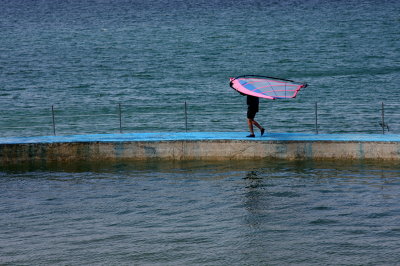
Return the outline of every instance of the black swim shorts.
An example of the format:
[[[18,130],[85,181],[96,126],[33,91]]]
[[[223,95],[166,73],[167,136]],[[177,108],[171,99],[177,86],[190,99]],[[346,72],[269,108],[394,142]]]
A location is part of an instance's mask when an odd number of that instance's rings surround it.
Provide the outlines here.
[[[248,108],[247,114],[247,118],[253,120],[254,120],[255,116],[257,112],[257,110],[252,108]]]

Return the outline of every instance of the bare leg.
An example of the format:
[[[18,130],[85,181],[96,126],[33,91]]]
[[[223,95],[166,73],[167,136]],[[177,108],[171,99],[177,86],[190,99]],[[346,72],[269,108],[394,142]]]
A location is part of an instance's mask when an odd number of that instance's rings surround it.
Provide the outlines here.
[[[249,129],[251,135],[254,135],[253,122],[255,121],[251,119],[248,119],[248,122],[247,120]]]
[[[264,129],[262,127],[257,121],[253,120],[252,122],[255,126],[261,130],[262,129]]]
[[[248,124],[249,130],[251,135],[254,135],[254,130],[253,125],[254,125],[258,128],[259,128],[261,132],[261,137],[264,134],[265,130],[257,121],[250,119],[248,119]]]

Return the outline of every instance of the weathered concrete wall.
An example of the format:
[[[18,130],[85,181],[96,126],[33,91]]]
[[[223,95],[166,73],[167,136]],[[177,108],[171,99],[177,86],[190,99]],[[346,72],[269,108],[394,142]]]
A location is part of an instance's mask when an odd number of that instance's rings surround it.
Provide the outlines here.
[[[291,159],[347,159],[351,160],[360,159],[400,160],[400,142],[386,142],[326,141],[298,141],[250,140],[172,140],[170,141],[131,141],[109,142],[80,142],[0,144],[0,164],[4,164],[34,161],[44,161],[48,162],[57,161],[78,161],[82,160],[89,161],[108,160],[112,161],[123,160],[144,160],[155,159],[178,160],[194,160],[198,159],[213,160],[252,159],[270,158]]]

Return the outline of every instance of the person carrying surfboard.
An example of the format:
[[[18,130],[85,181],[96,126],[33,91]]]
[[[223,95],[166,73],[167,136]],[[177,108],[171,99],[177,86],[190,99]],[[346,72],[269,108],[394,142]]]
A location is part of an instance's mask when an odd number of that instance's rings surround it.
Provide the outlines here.
[[[248,107],[247,114],[247,118],[248,126],[251,134],[246,137],[255,137],[253,125],[260,129],[262,137],[265,131],[265,130],[258,122],[254,120],[256,114],[259,110],[259,98],[254,96],[247,95],[247,103]]]

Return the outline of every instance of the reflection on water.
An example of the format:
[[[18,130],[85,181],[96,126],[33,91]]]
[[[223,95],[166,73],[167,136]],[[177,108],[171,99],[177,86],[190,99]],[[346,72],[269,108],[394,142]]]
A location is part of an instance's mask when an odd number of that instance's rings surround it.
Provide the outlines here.
[[[3,218],[0,222],[0,244],[3,248],[2,262],[17,264],[99,264],[270,264],[394,264],[398,262],[400,245],[397,240],[400,235],[399,213],[400,167],[389,162],[361,162],[260,160],[262,161],[235,161],[219,162],[197,161],[110,162],[67,164],[12,166],[0,170],[0,213]]]

